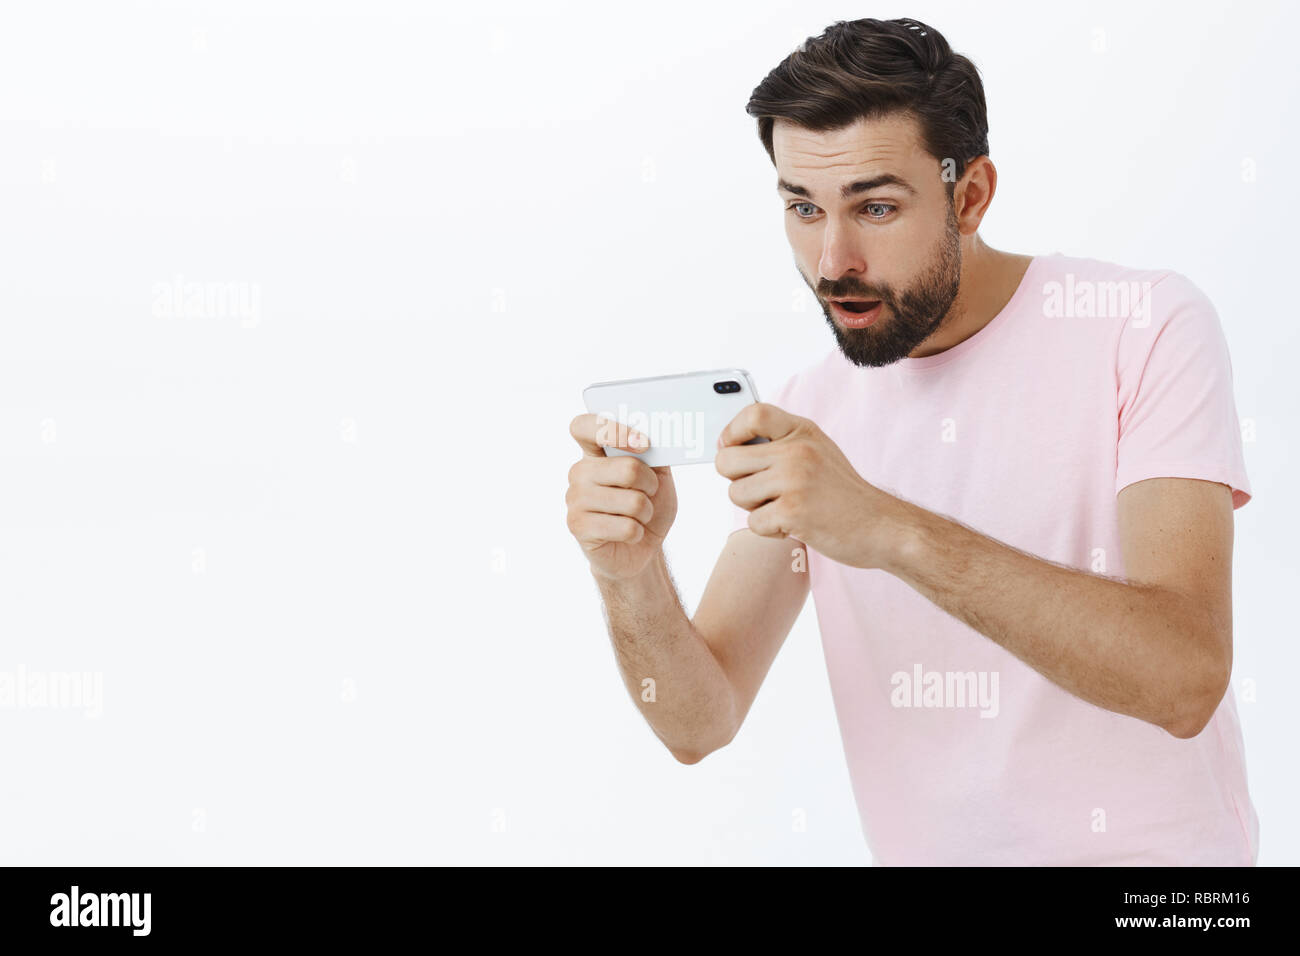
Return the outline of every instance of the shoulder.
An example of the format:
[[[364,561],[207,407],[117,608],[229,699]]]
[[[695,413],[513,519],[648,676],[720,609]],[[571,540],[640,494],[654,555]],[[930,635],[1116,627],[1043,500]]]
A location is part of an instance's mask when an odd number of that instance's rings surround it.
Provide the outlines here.
[[[1167,318],[1170,314],[1187,305],[1210,306],[1209,297],[1187,276],[1170,268],[1136,267],[1101,259],[1058,255],[1041,256],[1038,273],[1045,299],[1050,299],[1049,308],[1058,308],[1077,317],[1112,318]]]
[[[1042,285],[1044,311],[1047,317],[1098,325],[1110,331],[1103,339],[1111,343],[1119,373],[1135,363],[1141,364],[1161,342],[1178,341],[1186,345],[1207,343],[1217,348],[1224,338],[1217,310],[1204,290],[1185,274],[1171,268],[1134,267],[1101,259],[1058,255],[1042,257],[1039,279]]]

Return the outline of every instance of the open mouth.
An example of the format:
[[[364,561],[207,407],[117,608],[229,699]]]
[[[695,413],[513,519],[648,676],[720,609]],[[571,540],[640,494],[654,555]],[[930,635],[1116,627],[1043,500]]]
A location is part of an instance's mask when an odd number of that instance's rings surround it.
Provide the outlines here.
[[[883,306],[882,300],[854,299],[831,300],[831,310],[842,326],[853,329],[864,328],[874,323],[880,316]]]
[[[847,311],[859,314],[868,312],[876,306],[879,300],[837,300],[839,305]]]

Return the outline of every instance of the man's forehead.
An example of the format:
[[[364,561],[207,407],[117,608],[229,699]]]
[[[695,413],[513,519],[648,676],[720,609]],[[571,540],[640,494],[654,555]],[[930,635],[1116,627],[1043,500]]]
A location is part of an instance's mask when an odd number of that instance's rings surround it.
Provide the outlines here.
[[[874,120],[859,120],[850,126],[828,132],[815,132],[778,119],[773,128],[773,150],[778,172],[787,180],[799,172],[827,172],[837,175],[854,175],[885,167],[900,169],[910,167],[930,157],[919,142],[914,121],[909,118],[893,116]]]
[[[893,116],[873,121],[861,121],[835,131],[820,133],[785,123],[774,124],[773,140],[778,192],[826,202],[834,199],[850,201],[864,193],[891,187],[915,198],[925,192],[924,183],[932,174],[935,161],[916,139],[917,129],[910,117]]]

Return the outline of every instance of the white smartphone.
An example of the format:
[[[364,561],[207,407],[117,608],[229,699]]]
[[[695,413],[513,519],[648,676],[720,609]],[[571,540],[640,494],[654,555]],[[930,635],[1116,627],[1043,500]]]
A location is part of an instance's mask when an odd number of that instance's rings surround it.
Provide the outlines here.
[[[716,456],[717,441],[724,427],[747,405],[759,401],[757,390],[747,370],[734,368],[691,372],[646,378],[596,383],[584,389],[583,396],[588,412],[633,428],[650,438],[650,446],[645,452],[637,453],[602,445],[609,456],[633,455],[653,467],[712,462]],[[767,438],[757,438],[748,443],[766,442]]]

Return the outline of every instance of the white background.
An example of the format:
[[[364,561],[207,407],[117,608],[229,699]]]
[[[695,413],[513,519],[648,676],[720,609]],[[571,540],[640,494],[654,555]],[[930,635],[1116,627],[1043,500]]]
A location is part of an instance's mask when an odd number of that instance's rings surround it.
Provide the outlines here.
[[[566,471],[579,452],[566,432],[586,383],[738,364],[767,395],[834,344],[785,244],[772,168],[743,109],[751,89],[802,39],[840,18],[910,16],[932,24],[982,69],[1000,183],[981,235],[1008,252],[1072,254],[1185,273],[1212,297],[1229,339],[1255,500],[1237,513],[1235,678],[1265,864],[1300,863],[1296,726],[1295,372],[1297,10],[1290,3],[859,4],[734,2],[427,5],[378,2],[8,5],[0,29],[0,670],[101,674],[102,716],[54,707],[0,709],[0,860],[15,863],[866,863],[809,600],[736,742],[694,767],[676,764],[644,724],[619,681],[587,563],[565,527]],[[691,611],[731,526],[725,481],[707,466],[676,470],[681,505],[668,556]],[[235,285],[258,297],[256,316],[158,314],[158,287],[180,281]]]

